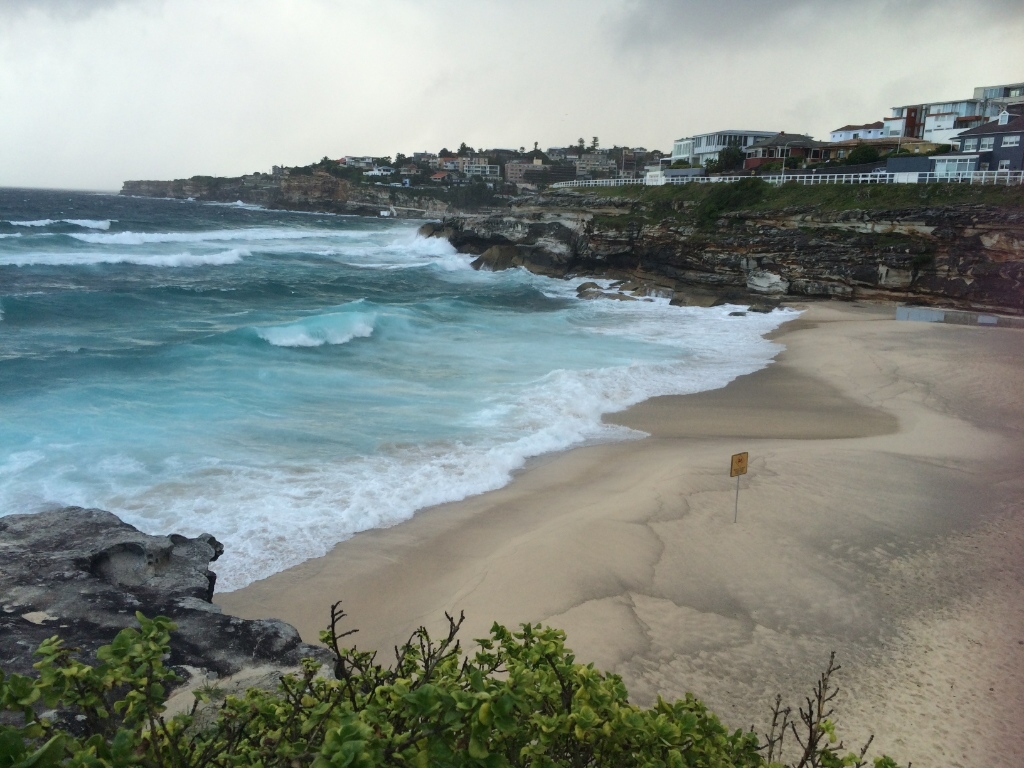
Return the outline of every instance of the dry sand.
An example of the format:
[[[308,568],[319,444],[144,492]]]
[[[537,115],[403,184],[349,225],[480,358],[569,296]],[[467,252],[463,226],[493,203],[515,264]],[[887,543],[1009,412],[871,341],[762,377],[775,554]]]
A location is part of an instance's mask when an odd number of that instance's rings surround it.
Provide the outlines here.
[[[577,657],[622,675],[637,703],[695,692],[732,727],[762,726],[776,692],[799,704],[834,649],[841,663],[840,732],[858,744],[874,732],[874,748],[919,766],[1020,767],[1019,737],[1024,730],[1024,461],[1024,331],[894,322],[892,308],[817,304],[775,334],[786,348],[775,364],[715,392],[650,400],[613,418],[652,436],[631,442],[582,448],[538,462],[502,490],[424,511],[406,524],[358,535],[322,557],[216,599],[228,612],[251,618],[274,616],[296,624],[305,639],[314,641],[333,600],[344,599],[361,647],[390,649],[420,624],[439,631],[445,610],[467,612],[467,637],[483,636],[491,623],[541,622],[564,628]],[[738,523],[733,524],[735,481],[728,477],[729,455],[750,452],[750,473],[741,480]]]

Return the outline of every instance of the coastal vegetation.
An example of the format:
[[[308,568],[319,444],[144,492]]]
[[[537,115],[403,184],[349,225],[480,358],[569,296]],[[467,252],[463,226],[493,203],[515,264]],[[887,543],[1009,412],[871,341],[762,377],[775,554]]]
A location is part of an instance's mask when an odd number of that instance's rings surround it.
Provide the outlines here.
[[[766,210],[773,211],[797,207],[828,211],[897,209],[969,204],[988,205],[1024,211],[1024,187],[958,184],[900,184],[806,185],[793,182],[776,187],[754,177],[731,184],[694,184],[651,186],[629,186],[586,189],[587,194],[603,197],[630,199],[647,206],[658,207],[669,213],[702,204],[708,200],[729,202],[723,210]],[[743,194],[725,191],[730,187],[746,185]]]
[[[384,667],[373,654],[341,645],[354,630],[340,631],[345,614],[336,603],[321,639],[333,652],[333,675],[326,675],[319,661],[304,660],[300,673],[283,675],[275,692],[252,687],[240,696],[219,696],[215,688],[198,689],[190,711],[169,716],[166,695],[180,677],[165,664],[174,625],[168,618],[137,615],[139,627],[125,629],[98,651],[96,667],[83,663],[55,636],[41,643],[36,675],[0,675],[0,708],[8,713],[0,721],[0,768],[171,766],[296,766],[369,768],[373,766],[573,766],[622,766],[736,768],[833,768],[865,766],[868,744],[857,753],[848,752],[836,735],[832,705],[837,692],[831,677],[839,669],[832,658],[804,705],[795,711],[775,700],[770,731],[761,738],[752,731],[730,730],[692,694],[673,702],[661,699],[649,710],[630,703],[622,679],[577,661],[559,630],[524,623],[516,633],[496,624],[471,656],[464,653],[457,636],[464,618],[448,616],[447,634],[437,641],[422,627],[395,654],[394,663]],[[896,762],[884,756],[870,763],[877,768],[896,768]]]

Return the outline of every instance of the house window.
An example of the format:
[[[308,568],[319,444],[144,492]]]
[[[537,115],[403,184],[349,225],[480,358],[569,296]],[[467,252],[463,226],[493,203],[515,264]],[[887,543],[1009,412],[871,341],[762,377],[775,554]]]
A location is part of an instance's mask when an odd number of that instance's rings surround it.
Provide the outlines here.
[[[1019,146],[1021,135],[1013,135],[1011,136],[1003,136],[1001,143],[1001,147],[1006,148],[1011,147],[1015,147]]]
[[[978,144],[978,138],[973,138],[971,139],[966,139],[962,148],[962,151],[973,151],[977,150]]]
[[[1000,160],[998,166],[998,170],[1002,171],[1010,169],[1010,160]]]
[[[980,146],[980,151],[985,151],[992,150],[994,146],[994,137],[985,137],[981,139]]]
[[[935,160],[935,174],[939,176],[951,176],[972,171],[972,166],[974,162],[974,158],[943,158]]]

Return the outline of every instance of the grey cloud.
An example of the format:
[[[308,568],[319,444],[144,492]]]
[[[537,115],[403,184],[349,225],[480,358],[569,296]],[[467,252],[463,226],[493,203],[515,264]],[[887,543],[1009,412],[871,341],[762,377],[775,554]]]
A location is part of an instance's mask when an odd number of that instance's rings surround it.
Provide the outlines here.
[[[114,8],[118,6],[133,3],[148,2],[148,0],[0,0],[0,18],[9,19],[28,15],[34,13],[42,13],[56,20],[77,21],[88,18],[99,12]]]
[[[1019,0],[973,0],[969,5],[957,0],[862,0],[855,4],[826,0],[628,0],[620,9],[607,16],[609,36],[623,48],[640,51],[656,46],[699,42],[714,43],[727,41],[749,43],[756,42],[760,48],[778,44],[785,39],[855,34],[860,24],[862,34],[885,34],[889,28],[902,34],[913,27],[915,18],[934,17],[967,10],[977,19],[979,26],[995,21],[1018,23],[1024,20],[1024,7]]]

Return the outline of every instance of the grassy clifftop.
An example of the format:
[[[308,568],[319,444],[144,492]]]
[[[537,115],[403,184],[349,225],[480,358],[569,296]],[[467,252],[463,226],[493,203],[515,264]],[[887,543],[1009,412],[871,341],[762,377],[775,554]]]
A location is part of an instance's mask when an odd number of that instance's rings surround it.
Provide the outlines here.
[[[698,203],[725,191],[729,187],[746,187],[745,193],[730,210],[777,210],[795,207],[830,211],[914,208],[953,205],[978,204],[1024,210],[1024,186],[986,186],[963,184],[905,184],[805,185],[793,182],[776,187],[752,178],[750,183],[743,181],[730,185],[707,184],[666,185],[659,187],[642,187],[588,188],[586,192],[597,196],[628,199],[647,204]]]

